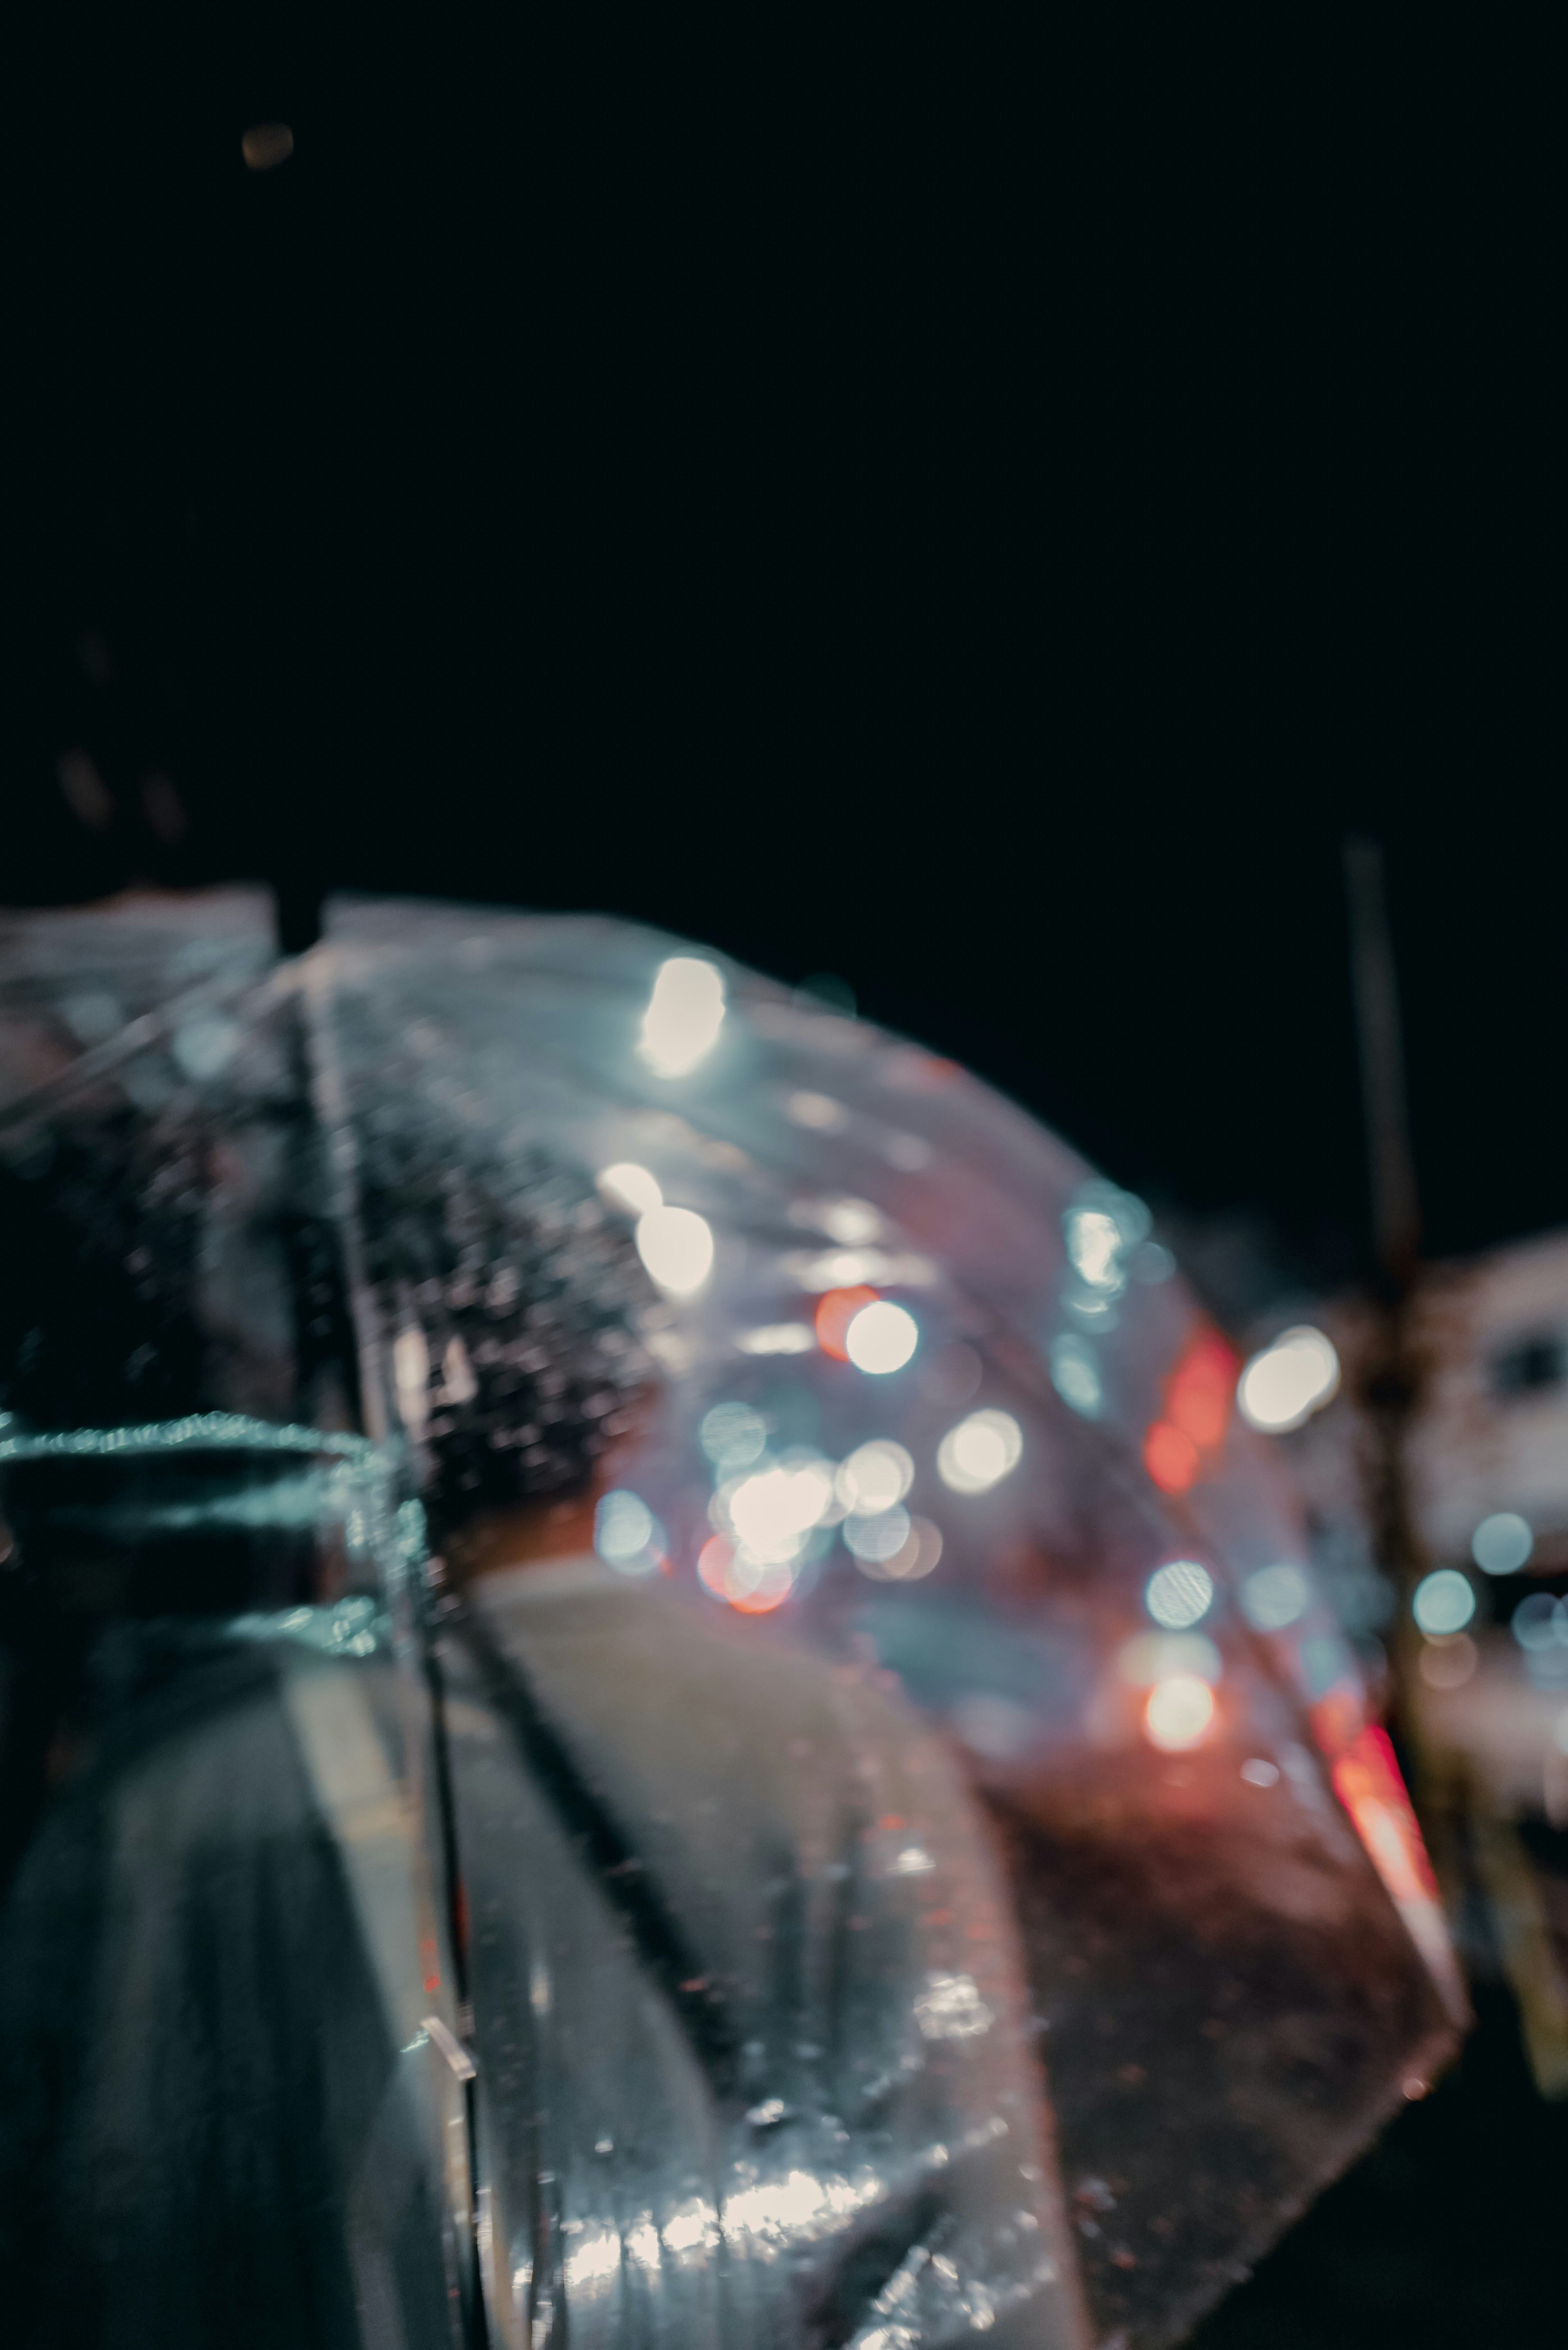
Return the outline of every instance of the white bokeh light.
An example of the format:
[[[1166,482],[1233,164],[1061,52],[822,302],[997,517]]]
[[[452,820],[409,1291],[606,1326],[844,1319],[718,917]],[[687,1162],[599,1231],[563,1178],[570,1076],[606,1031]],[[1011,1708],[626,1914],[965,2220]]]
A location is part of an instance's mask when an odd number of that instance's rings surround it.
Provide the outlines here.
[[[971,1496],[989,1490],[1014,1469],[1023,1453],[1023,1438],[1017,1421],[1005,1411],[988,1409],[974,1413],[948,1432],[939,1447],[937,1463],[940,1475],[951,1491]]]
[[[860,1446],[845,1460],[838,1470],[836,1482],[837,1495],[846,1511],[867,1517],[903,1501],[913,1481],[914,1463],[907,1450],[894,1441],[877,1440]]]
[[[659,968],[643,1023],[639,1050],[643,1058],[659,1076],[672,1076],[688,1073],[709,1053],[718,1037],[725,1014],[724,976],[713,962],[695,956],[667,959]]]
[[[1118,1263],[1123,1239],[1116,1219],[1102,1209],[1081,1207],[1071,1210],[1065,1218],[1067,1253],[1080,1277],[1092,1287],[1116,1295],[1126,1284]]]
[[[1476,1596],[1468,1577],[1458,1570],[1444,1567],[1426,1575],[1416,1588],[1411,1604],[1415,1622],[1424,1634],[1438,1638],[1462,1631],[1476,1613]]]
[[[709,1513],[720,1530],[732,1533],[746,1555],[762,1563],[792,1563],[799,1557],[811,1534],[832,1505],[834,1497],[832,1467],[818,1458],[778,1463],[722,1485]]]
[[[1477,1525],[1471,1539],[1471,1555],[1477,1565],[1489,1575],[1502,1575],[1518,1572],[1528,1563],[1534,1547],[1534,1532],[1527,1520],[1514,1512],[1501,1512],[1488,1516]]]
[[[602,1170],[595,1180],[601,1194],[613,1205],[634,1215],[639,1216],[657,1210],[663,1204],[661,1189],[657,1180],[648,1169],[635,1162],[618,1162]]]
[[[887,1301],[878,1301],[863,1307],[849,1323],[844,1342],[848,1360],[863,1372],[877,1375],[890,1374],[904,1367],[913,1356],[919,1342],[919,1326],[906,1309]]]
[[[1310,1325],[1290,1328],[1249,1360],[1238,1382],[1237,1399],[1241,1417],[1254,1429],[1282,1434],[1301,1426],[1311,1415],[1332,1399],[1341,1381],[1337,1354],[1326,1335]]]
[[[1208,1731],[1214,1716],[1215,1700],[1207,1681],[1192,1674],[1176,1673],[1158,1681],[1148,1695],[1144,1714],[1146,1731],[1151,1742],[1162,1752],[1180,1752],[1197,1745]]]
[[[657,1285],[670,1296],[691,1296],[702,1287],[711,1269],[714,1252],[712,1233],[705,1219],[692,1211],[662,1205],[642,1215],[636,1227],[636,1245],[645,1266]]]
[[[851,1515],[844,1521],[843,1534],[846,1546],[859,1561],[881,1564],[894,1559],[906,1548],[911,1531],[911,1519],[901,1504],[895,1503],[870,1516]]]
[[[753,1357],[784,1356],[813,1351],[817,1344],[815,1330],[808,1325],[794,1321],[754,1326],[740,1333],[736,1340],[739,1350]]]
[[[1154,1621],[1168,1630],[1181,1631],[1198,1624],[1212,1606],[1215,1587],[1211,1576],[1202,1565],[1191,1560],[1177,1560],[1161,1566],[1151,1575],[1145,1593],[1146,1607]]]

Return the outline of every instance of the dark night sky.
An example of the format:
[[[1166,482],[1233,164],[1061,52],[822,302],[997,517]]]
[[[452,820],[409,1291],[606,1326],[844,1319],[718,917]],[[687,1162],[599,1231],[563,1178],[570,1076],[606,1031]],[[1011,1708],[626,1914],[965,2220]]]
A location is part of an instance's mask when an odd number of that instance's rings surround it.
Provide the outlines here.
[[[1568,1218],[1558,1036],[1564,1016],[1563,147],[1550,10],[689,10],[187,6],[93,12],[56,0],[9,100],[4,897],[83,897],[138,871],[173,880],[260,875],[280,883],[296,937],[321,887],[343,884],[617,910],[710,940],[787,979],[834,969],[871,1014],[967,1058],[1127,1179],[1199,1214],[1252,1206],[1321,1268],[1365,1246],[1366,1212],[1339,862],[1347,827],[1386,844],[1429,1246],[1461,1250]],[[89,751],[119,804],[108,833],[85,831],[55,781],[72,745]],[[175,850],[137,813],[143,777],[169,775],[192,821]],[[293,160],[247,173],[240,134],[269,118],[293,125]]]

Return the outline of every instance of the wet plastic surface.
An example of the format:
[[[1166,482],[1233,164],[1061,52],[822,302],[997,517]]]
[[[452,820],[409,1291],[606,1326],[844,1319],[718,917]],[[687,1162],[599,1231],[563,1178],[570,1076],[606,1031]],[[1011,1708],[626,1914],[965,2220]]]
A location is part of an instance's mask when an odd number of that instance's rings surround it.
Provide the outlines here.
[[[1233,1366],[1148,1235],[1147,1215],[1024,1117],[950,1065],[724,964],[725,1012],[707,1052],[673,1077],[650,1064],[648,1028],[660,970],[681,943],[613,923],[348,901],[332,910],[317,1005],[328,1023],[356,1152],[421,1118],[477,1155],[542,1149],[592,1170],[640,1169],[662,1202],[701,1216],[713,1240],[712,1273],[691,1297],[671,1296],[651,1341],[666,1370],[666,1408],[622,1480],[652,1523],[651,1545],[622,1565],[723,1583],[739,1552],[735,1495],[747,1478],[839,1467],[867,1443],[902,1451],[914,1557],[852,1556],[842,1507],[796,1550],[775,1608],[766,1561],[728,1588],[760,1646],[782,1631],[890,1670],[951,1739],[1005,1832],[1069,2200],[1096,2335],[1174,2340],[1447,2054],[1461,2002],[1429,1887],[1394,1867],[1404,1922],[1329,1781],[1364,1731],[1355,1661],[1312,1585],[1293,1499],[1266,1450],[1229,1410]],[[902,1305],[919,1330],[908,1364],[871,1375],[820,1342],[825,1305],[859,1290]],[[1215,1685],[1213,1725],[1192,1752],[1159,1752],[1142,1730],[1148,1680],[1192,1666]],[[1020,1439],[1017,1464],[978,1492],[957,1490],[938,1467],[944,1437],[984,1410],[1004,1412]],[[1149,1578],[1177,1560],[1199,1564],[1212,1586],[1199,1625],[1171,1633],[1150,1617]],[[1300,1572],[1301,1605],[1272,1627],[1248,1619],[1249,1579],[1282,1564]],[[1177,1471],[1158,1449],[1174,1427]],[[1406,1929],[1422,1932],[1436,1980]]]
[[[125,1335],[117,1409],[69,1367],[91,1284],[49,1289],[38,1343],[13,1349],[11,1406],[36,1425],[79,1426],[218,1408],[341,1425],[362,1368],[371,1424],[396,1425],[395,1343],[361,1287],[353,1360],[330,1233],[354,1166],[411,1125],[452,1155],[544,1151],[594,1172],[632,1165],[709,1229],[712,1273],[650,1327],[665,1401],[620,1478],[649,1534],[593,1572],[601,1621],[669,1627],[579,1640],[566,1596],[442,1627],[452,1818],[438,1818],[411,1648],[327,1661],[358,1690],[400,1690],[389,1771],[430,1853],[451,1828],[462,1860],[472,1981],[435,1974],[460,2071],[472,1999],[478,2263],[501,2338],[628,2339],[935,2343],[1012,2324],[1020,2340],[1073,2340],[1077,2322],[1026,2034],[1047,2065],[1071,2232],[1096,2340],[1174,2341],[1452,2044],[1441,1996],[1409,1935],[1428,1914],[1389,1856],[1404,1923],[1328,1779],[1361,1734],[1354,1664],[1320,1602],[1261,1629],[1251,1578],[1307,1555],[1268,1452],[1228,1415],[1223,1355],[1130,1203],[1020,1113],[950,1066],[722,964],[728,1003],[708,1052],[673,1076],[647,1052],[656,976],[680,943],[617,924],[363,903],[341,907],[305,976],[315,1087],[332,1157],[317,1155],[293,985],[236,994],[202,1071],[161,1032],[48,1078],[0,1136],[15,1229],[77,1235]],[[166,1803],[168,1868],[220,1882],[225,1801],[234,1803],[231,1891],[280,1978],[280,2047],[324,2030],[333,1994],[244,1880],[294,1845],[326,1852],[358,1946],[320,1929],[333,1965],[377,1972],[349,1834],[338,1836],[303,1720],[274,1694],[262,1708],[296,1758],[265,1801],[203,1762],[197,1828]],[[867,1444],[909,1463],[896,1503],[867,1489],[778,1539],[780,1496],[824,1491]],[[903,1685],[998,1823],[1012,1896],[997,1904],[950,1764],[900,1726],[889,1675]],[[899,1305],[918,1341],[898,1368],[857,1368],[832,1308]],[[1212,1719],[1189,1752],[1151,1746],[1144,1712],[1162,1678],[1211,1689]],[[1177,1561],[1202,1567],[1209,1597],[1185,1626],[1150,1616],[1149,1577]],[[217,1931],[194,1890],[153,1971],[169,1983]],[[426,2168],[430,2210],[449,2211],[446,2287],[461,2314],[465,2196]],[[21,1865],[36,1872],[72,1786],[69,1742]],[[151,1221],[173,1277],[141,1283],[129,1259]],[[26,1924],[19,1997],[41,1997],[43,1928]],[[14,987],[13,1003],[53,1001],[69,954]],[[362,2152],[367,2110],[346,2089],[329,2119]],[[297,1600],[306,1621],[353,1594],[340,1579]],[[868,1796],[877,1772],[915,1779],[882,1810]],[[272,1576],[318,1570],[269,1537]],[[223,1671],[274,1650],[224,1635]],[[192,1306],[180,1336],[155,1305],[173,1288]],[[1012,1908],[1023,1929],[1023,1997],[1007,1955]],[[987,1411],[989,1434],[956,1458],[953,1431]]]

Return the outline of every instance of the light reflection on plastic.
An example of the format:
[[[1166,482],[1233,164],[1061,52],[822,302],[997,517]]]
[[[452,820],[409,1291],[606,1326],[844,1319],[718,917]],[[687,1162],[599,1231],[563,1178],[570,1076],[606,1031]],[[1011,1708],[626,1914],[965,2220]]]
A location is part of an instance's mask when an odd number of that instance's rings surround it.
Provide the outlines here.
[[[1193,1676],[1214,1686],[1222,1677],[1222,1662],[1218,1646],[1205,1635],[1194,1632],[1138,1633],[1124,1643],[1116,1654],[1116,1667],[1118,1677],[1131,1687],[1147,1689],[1175,1675]]]
[[[1126,1284],[1118,1261],[1123,1243],[1116,1219],[1100,1209],[1078,1208],[1069,1211],[1065,1219],[1067,1253],[1077,1273],[1091,1287],[1116,1296]]]
[[[816,1332],[809,1326],[795,1321],[752,1327],[739,1334],[735,1343],[741,1351],[753,1357],[784,1356],[814,1351],[817,1344]]]
[[[1154,1621],[1168,1630],[1180,1631],[1196,1625],[1208,1612],[1215,1596],[1212,1578],[1202,1565],[1193,1561],[1178,1559],[1162,1566],[1149,1578],[1145,1596],[1146,1606]]]
[[[1455,2018],[1467,2014],[1466,1996],[1446,1927],[1430,1864],[1387,1734],[1375,1726],[1363,1727],[1332,1766],[1333,1785]]]
[[[950,1490],[971,1496],[987,1491],[1012,1471],[1023,1455],[1023,1437],[1016,1419],[1004,1411],[989,1409],[975,1412],[946,1434],[938,1450],[937,1463],[940,1475]]]
[[[1163,1492],[1173,1494],[1184,1492],[1195,1482],[1200,1464],[1197,1447],[1187,1434],[1167,1420],[1156,1420],[1147,1431],[1143,1450],[1144,1463],[1153,1482]]]
[[[898,1555],[907,1545],[912,1527],[909,1514],[900,1503],[895,1503],[868,1516],[851,1515],[844,1521],[843,1533],[846,1544],[857,1560],[882,1565]]]
[[[906,1582],[920,1579],[932,1572],[940,1563],[944,1544],[940,1529],[929,1520],[917,1516],[907,1520],[908,1531],[901,1546],[886,1556],[871,1556],[859,1550],[855,1553],[859,1570],[873,1580]],[[879,1526],[881,1519],[864,1522]],[[906,1514],[900,1510],[898,1516],[902,1520]]]
[[[699,1426],[699,1442],[706,1457],[718,1468],[731,1471],[751,1465],[765,1449],[768,1430],[766,1422],[752,1407],[741,1402],[721,1402],[709,1410]]]
[[[864,1373],[879,1376],[890,1374],[903,1367],[912,1358],[919,1342],[919,1326],[905,1308],[880,1299],[861,1308],[849,1323],[845,1335],[845,1352],[848,1361]]]
[[[1287,1562],[1268,1565],[1254,1572],[1242,1586],[1240,1598],[1244,1615],[1255,1629],[1267,1632],[1282,1630],[1300,1619],[1311,1604],[1312,1591],[1305,1574],[1300,1566]]]
[[[878,1242],[884,1226],[881,1212],[871,1203],[855,1196],[842,1195],[829,1198],[803,1199],[793,1203],[789,1211],[790,1222],[821,1232],[843,1247],[859,1247]]]
[[[846,1342],[849,1326],[857,1315],[867,1306],[877,1302],[877,1292],[868,1286],[859,1285],[851,1288],[830,1290],[820,1299],[815,1317],[815,1334],[822,1350],[836,1360],[846,1362],[849,1359]]]
[[[691,1296],[701,1288],[711,1272],[714,1254],[712,1233],[705,1219],[692,1211],[663,1205],[642,1215],[636,1227],[636,1244],[643,1263],[658,1286],[670,1296]]]
[[[857,1447],[841,1464],[836,1477],[836,1493],[847,1511],[867,1517],[900,1503],[909,1492],[914,1477],[914,1461],[903,1446],[890,1440],[876,1440]]]
[[[811,1457],[792,1462],[782,1462],[725,1482],[715,1494],[710,1512],[719,1530],[732,1534],[742,1550],[763,1564],[797,1561],[811,1534],[834,1503],[833,1473],[827,1462]]]
[[[611,1204],[637,1217],[662,1207],[662,1193],[659,1182],[648,1169],[635,1162],[617,1162],[601,1170],[596,1178],[597,1188]]]
[[[827,1133],[842,1132],[849,1124],[849,1114],[843,1105],[830,1097],[811,1090],[797,1090],[788,1097],[784,1105],[785,1116],[795,1125],[810,1131]]]
[[[1089,1420],[1097,1418],[1104,1404],[1104,1387],[1096,1349],[1088,1339],[1069,1333],[1059,1335],[1052,1343],[1050,1359],[1052,1378],[1056,1390],[1075,1411]]]
[[[714,963],[701,958],[675,957],[660,965],[643,1022],[639,1052],[657,1075],[671,1076],[687,1074],[707,1055],[718,1038],[726,1010],[723,976]]]
[[[744,1613],[765,1613],[778,1607],[788,1597],[794,1585],[794,1563],[783,1560],[762,1561],[722,1534],[714,1534],[703,1544],[697,1562],[699,1578],[711,1595]]]
[[[1238,1385],[1237,1402],[1242,1416],[1254,1430],[1282,1433],[1295,1429],[1333,1399],[1340,1385],[1340,1367],[1335,1349],[1324,1333],[1310,1326],[1298,1326],[1285,1331],[1248,1362]]]
[[[1152,1689],[1144,1710],[1145,1732],[1152,1744],[1164,1752],[1185,1751],[1196,1746],[1207,1733],[1214,1716],[1215,1700],[1208,1681],[1194,1675],[1178,1672],[1158,1681]]]

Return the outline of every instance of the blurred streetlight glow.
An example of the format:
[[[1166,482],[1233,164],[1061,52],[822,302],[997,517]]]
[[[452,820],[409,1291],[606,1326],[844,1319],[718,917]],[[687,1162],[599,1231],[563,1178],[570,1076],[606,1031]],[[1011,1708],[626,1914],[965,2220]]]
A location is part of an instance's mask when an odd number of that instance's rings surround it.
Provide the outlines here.
[[[1237,1399],[1241,1415],[1252,1428],[1268,1432],[1286,1432],[1298,1427],[1333,1399],[1341,1380],[1337,1354],[1325,1334],[1308,1325],[1288,1329],[1248,1361],[1238,1384]]]
[[[1207,1732],[1214,1715],[1215,1700],[1208,1682],[1195,1675],[1177,1672],[1157,1682],[1146,1703],[1144,1714],[1146,1732],[1151,1742],[1162,1752],[1180,1752],[1197,1745]]]
[[[940,1475],[950,1489],[961,1494],[973,1495],[987,1491],[1009,1473],[1022,1458],[1023,1438],[1017,1421],[1008,1413],[995,1409],[983,1409],[970,1416],[944,1436],[939,1448],[937,1463]]]
[[[849,1323],[844,1341],[847,1359],[863,1372],[875,1375],[889,1374],[904,1367],[915,1352],[919,1339],[918,1325],[905,1309],[886,1300],[863,1306]]]
[[[660,1185],[649,1170],[635,1162],[618,1162],[601,1170],[596,1179],[597,1187],[610,1204],[639,1217],[658,1209],[663,1204]]]
[[[691,1296],[703,1285],[711,1269],[714,1252],[711,1231],[705,1219],[692,1211],[662,1205],[643,1214],[636,1226],[636,1245],[647,1270],[659,1287],[673,1297]]]
[[[660,964],[642,1025],[640,1054],[655,1073],[665,1077],[684,1075],[696,1066],[716,1043],[725,1014],[724,978],[716,965],[703,958],[674,957]]]

